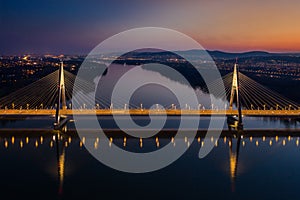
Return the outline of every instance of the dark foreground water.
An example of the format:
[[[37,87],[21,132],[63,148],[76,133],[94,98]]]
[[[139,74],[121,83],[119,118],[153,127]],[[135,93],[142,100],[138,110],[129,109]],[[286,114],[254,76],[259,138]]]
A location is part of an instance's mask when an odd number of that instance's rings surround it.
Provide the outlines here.
[[[176,149],[176,142],[183,142],[190,147],[179,159],[167,167],[157,171],[143,174],[133,174],[117,171],[106,166],[97,160],[85,149],[84,144],[88,139],[80,140],[75,131],[69,131],[63,134],[55,131],[33,131],[23,129],[21,125],[17,128],[16,124],[26,124],[26,120],[10,122],[11,121],[2,122],[2,131],[0,131],[1,172],[0,191],[1,199],[299,199],[300,171],[299,122],[280,121],[273,119],[259,119],[247,118],[244,123],[248,125],[248,130],[240,133],[224,131],[222,137],[215,143],[215,138],[211,140],[215,145],[214,149],[203,159],[198,159],[198,153],[203,143],[204,132],[199,133],[195,138],[182,138],[178,141],[171,139],[174,133],[165,131],[149,139],[143,139],[142,144],[139,138],[129,138],[124,142],[125,135],[121,132],[107,133],[111,141],[104,145],[108,147],[113,143],[127,151],[144,152],[153,151],[163,148],[165,144],[172,143]],[[51,127],[51,120],[41,121],[30,118],[26,126],[42,128],[42,126]],[[96,150],[101,152],[102,146],[96,145],[98,138],[92,137]],[[10,123],[14,123],[15,129],[10,129]]]

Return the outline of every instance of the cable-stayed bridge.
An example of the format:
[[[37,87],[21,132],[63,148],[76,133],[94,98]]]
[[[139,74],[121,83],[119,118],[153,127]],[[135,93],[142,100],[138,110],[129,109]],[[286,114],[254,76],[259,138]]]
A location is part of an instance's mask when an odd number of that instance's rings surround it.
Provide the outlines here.
[[[300,105],[265,87],[238,71],[238,67],[236,63],[233,72],[221,77],[225,87],[225,93],[214,95],[228,102],[222,107],[216,107],[212,106],[205,108],[200,104],[193,108],[187,105],[185,108],[181,108],[177,105],[173,104],[169,105],[165,105],[163,110],[159,107],[152,109],[148,109],[133,104],[127,105],[121,101],[111,103],[110,99],[104,96],[98,97],[94,100],[79,99],[76,103],[82,105],[77,109],[72,109],[72,103],[71,103],[73,87],[78,90],[87,88],[94,89],[92,85],[86,81],[77,79],[80,84],[74,85],[76,76],[69,72],[63,69],[63,62],[60,69],[23,88],[20,89],[0,99],[0,105],[1,115],[56,115],[56,122],[60,123],[60,116],[65,115],[110,115],[114,114],[127,115],[160,115],[164,114],[171,115],[225,115],[229,116],[238,115],[238,123],[242,124],[242,116],[248,115],[255,116],[294,116],[298,117],[300,114]],[[209,83],[213,87],[219,87],[220,81]],[[98,102],[93,104],[86,104],[81,102]],[[208,90],[204,86],[203,91]]]

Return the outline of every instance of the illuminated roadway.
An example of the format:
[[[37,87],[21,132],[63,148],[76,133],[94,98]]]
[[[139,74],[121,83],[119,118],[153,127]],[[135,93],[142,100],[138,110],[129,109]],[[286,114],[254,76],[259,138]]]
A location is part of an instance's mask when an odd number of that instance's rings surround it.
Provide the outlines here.
[[[100,115],[98,116],[105,115],[150,115],[148,114],[155,115],[175,115],[173,116],[180,115],[185,115],[189,116],[196,115],[208,116],[215,115],[215,116],[222,115],[238,115],[238,110],[181,110],[169,109],[165,110],[145,109],[132,109],[128,110],[120,109],[96,109],[98,110],[92,109],[79,109],[77,110],[67,109],[65,110],[60,110],[60,115]],[[23,116],[21,115],[27,116],[26,115],[30,116],[47,115],[55,115],[56,111],[55,109],[23,109],[24,110],[10,109],[5,110],[1,109],[0,112],[0,116],[9,116],[16,115]],[[300,110],[242,110],[242,115],[247,116],[300,116]]]

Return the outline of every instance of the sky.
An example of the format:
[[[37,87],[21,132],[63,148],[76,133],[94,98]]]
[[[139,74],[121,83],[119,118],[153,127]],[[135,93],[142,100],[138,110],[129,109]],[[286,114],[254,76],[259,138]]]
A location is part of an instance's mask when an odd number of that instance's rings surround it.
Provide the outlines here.
[[[240,52],[258,50],[273,52],[300,52],[300,0],[251,0],[247,1],[231,0],[134,0],[99,0],[95,1],[73,0],[0,0],[0,55],[32,54],[87,54],[102,41],[118,33],[129,29],[148,26],[170,28],[181,32],[191,37],[197,41],[206,49],[233,52]]]

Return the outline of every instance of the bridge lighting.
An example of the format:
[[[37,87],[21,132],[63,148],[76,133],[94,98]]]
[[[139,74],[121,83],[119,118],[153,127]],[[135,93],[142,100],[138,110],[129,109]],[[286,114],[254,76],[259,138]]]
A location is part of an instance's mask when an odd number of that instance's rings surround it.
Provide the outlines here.
[[[16,108],[15,107],[15,104],[13,102],[12,104],[12,109]]]
[[[94,148],[95,150],[98,149],[98,143],[96,142],[94,142]]]
[[[141,102],[140,107],[140,109],[143,110],[143,104]]]
[[[96,105],[96,109],[99,109],[99,104],[97,103]]]
[[[143,146],[143,141],[141,137],[140,139],[140,148],[144,147]]]
[[[277,103],[276,106],[276,110],[278,110],[279,105]]]
[[[266,105],[264,103],[263,108],[264,106],[264,110],[266,110]]]
[[[124,110],[128,109],[127,108],[127,104],[124,104]]]
[[[26,104],[26,108],[28,111],[29,107],[29,104]]]
[[[37,139],[35,142],[35,146],[37,149],[38,145],[39,145]]]
[[[127,139],[128,138],[124,137],[123,144],[124,147],[126,147],[126,143]]]
[[[72,105],[73,104],[69,103],[69,109],[72,109]]]

